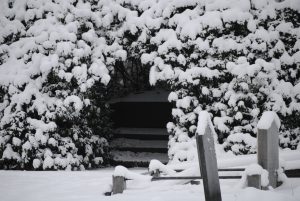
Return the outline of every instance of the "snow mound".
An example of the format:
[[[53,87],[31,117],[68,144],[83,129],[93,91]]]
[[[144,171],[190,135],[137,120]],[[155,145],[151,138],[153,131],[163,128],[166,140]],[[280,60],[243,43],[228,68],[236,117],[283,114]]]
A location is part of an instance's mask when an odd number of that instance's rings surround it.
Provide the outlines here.
[[[126,179],[135,180],[150,181],[151,179],[151,177],[149,176],[147,176],[135,173],[129,170],[123,166],[116,166],[114,171],[113,176],[120,176],[126,178]]]
[[[159,161],[157,160],[151,160],[149,166],[149,172],[154,172],[158,170],[159,171],[166,174],[171,176],[176,174],[176,171],[175,171],[167,166],[168,165],[165,165]]]

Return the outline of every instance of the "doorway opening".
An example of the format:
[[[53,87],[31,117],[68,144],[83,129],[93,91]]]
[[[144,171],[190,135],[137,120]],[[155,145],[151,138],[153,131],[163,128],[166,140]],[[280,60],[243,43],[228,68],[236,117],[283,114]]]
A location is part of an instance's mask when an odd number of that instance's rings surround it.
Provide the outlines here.
[[[158,159],[164,163],[168,163],[168,142],[169,136],[165,125],[171,120],[171,114],[172,106],[167,99],[169,92],[163,89],[153,89],[137,93],[131,93],[125,97],[113,99],[110,104],[113,111],[112,119],[114,123],[114,131],[113,138],[111,142],[112,154],[112,161],[113,165],[123,165],[127,167],[144,166],[148,166],[151,159]]]

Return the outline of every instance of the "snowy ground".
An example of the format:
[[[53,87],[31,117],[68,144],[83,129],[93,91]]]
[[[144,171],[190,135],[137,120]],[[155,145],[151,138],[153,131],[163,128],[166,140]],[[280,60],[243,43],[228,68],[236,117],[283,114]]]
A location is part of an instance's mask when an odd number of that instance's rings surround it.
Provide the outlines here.
[[[112,201],[184,201],[182,200],[196,201],[204,200],[203,189],[202,185],[181,184],[171,185],[169,181],[143,182],[131,181],[127,182],[127,190],[122,194],[110,196],[105,196],[102,194],[110,189],[111,180],[113,172],[113,168],[92,171],[74,172],[64,172],[66,171],[54,172],[6,171],[0,171],[0,200],[3,201],[90,201],[104,201],[102,200]],[[256,200],[269,201],[300,201],[300,178],[289,179],[285,184],[275,190],[267,191],[261,191],[251,188],[242,189],[238,187],[238,180],[221,180],[221,188],[223,201],[252,201]],[[145,169],[131,169],[135,172],[141,173],[148,171]]]

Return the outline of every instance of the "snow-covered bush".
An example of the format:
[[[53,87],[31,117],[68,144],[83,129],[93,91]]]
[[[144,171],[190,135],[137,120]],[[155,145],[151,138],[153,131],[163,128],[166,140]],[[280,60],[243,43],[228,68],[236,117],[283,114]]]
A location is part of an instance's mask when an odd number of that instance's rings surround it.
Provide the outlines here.
[[[163,22],[161,16],[157,19],[153,16],[155,12],[161,12],[163,7],[169,2],[157,1],[135,0],[116,1],[104,0],[97,3],[100,7],[103,24],[103,30],[106,40],[109,45],[109,49],[106,50],[107,54],[107,61],[114,66],[111,81],[109,85],[112,94],[123,95],[129,92],[151,89],[149,82],[149,75],[150,65],[142,65],[143,61],[152,58],[146,58],[142,57],[143,53],[155,48],[155,44],[150,43],[150,40],[154,33],[160,29]],[[159,87],[166,87],[166,85],[161,86]]]
[[[104,163],[108,156],[107,150],[108,146],[107,138],[110,133],[109,109],[105,102],[107,96],[105,86],[110,80],[109,70],[105,63],[104,50],[106,46],[105,39],[99,35],[100,28],[102,24],[97,3],[93,1],[84,1],[69,0],[63,1],[5,0],[0,2],[1,11],[0,18],[0,86],[1,90],[0,107],[0,168],[13,169],[81,169],[99,166]]]
[[[300,112],[298,91],[299,79],[299,49],[297,49],[299,42],[299,2],[286,0],[282,2],[270,1],[217,1],[219,0],[201,2],[192,0],[183,2],[171,1],[163,7],[161,12],[156,10],[152,15],[157,19],[163,19],[159,31],[153,32],[150,41],[154,46],[142,55],[143,62],[151,66],[150,81],[153,85],[160,81],[166,81],[171,85],[172,91],[169,98],[176,106],[173,110],[174,123],[168,123],[168,129],[173,136],[169,143],[170,147],[169,153],[172,160],[176,161],[191,160],[195,158],[191,155],[194,144],[192,138],[195,133],[195,126],[198,113],[202,110],[208,110],[212,115],[219,142],[223,144],[225,150],[231,150],[236,154],[255,153],[256,124],[263,111],[268,110],[276,111],[283,120],[282,133],[280,145],[284,147],[295,148],[299,141],[299,124],[296,120]],[[151,12],[150,8],[147,12]]]
[[[167,83],[171,89],[169,99],[174,105],[172,112],[174,121],[169,123],[167,127],[171,135],[169,143],[169,156],[172,161],[194,160],[195,147],[194,138],[199,111],[207,110],[212,116],[219,143],[223,144],[224,150],[230,150],[237,154],[255,153],[256,123],[265,110],[276,110],[282,121],[280,143],[281,147],[297,148],[300,140],[299,126],[300,108],[300,5],[298,0],[286,0],[279,2],[271,0],[214,0],[210,1],[188,0],[104,0],[98,1],[89,0],[43,1],[25,0],[6,0],[1,2],[2,11],[0,22],[0,133],[0,148],[1,164],[8,168],[60,169],[83,166],[88,167],[105,160],[107,144],[106,138],[109,131],[109,110],[105,102],[106,98],[122,91],[148,88],[144,78],[149,75],[150,84],[155,85]]]

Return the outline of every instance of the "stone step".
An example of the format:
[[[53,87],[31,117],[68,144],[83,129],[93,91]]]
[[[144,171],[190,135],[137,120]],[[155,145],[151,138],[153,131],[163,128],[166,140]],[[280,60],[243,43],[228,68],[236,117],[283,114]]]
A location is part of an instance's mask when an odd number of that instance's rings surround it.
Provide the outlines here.
[[[152,152],[167,153],[168,149],[168,141],[166,140],[143,140],[133,139],[121,138],[117,138],[112,141],[110,145],[113,149],[125,151],[142,152]]]
[[[126,151],[119,151],[115,150],[111,152],[112,154],[112,165],[122,165],[126,167],[148,167],[150,162],[152,159],[156,159],[166,164],[168,161],[168,157],[167,153],[156,153],[142,152],[134,153],[136,152]]]
[[[118,128],[114,130],[114,138],[124,138],[137,139],[148,140],[146,139],[155,140],[168,140],[169,136],[169,135],[166,128],[131,128],[121,127],[123,128]]]

